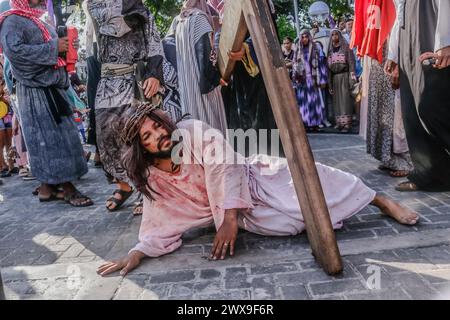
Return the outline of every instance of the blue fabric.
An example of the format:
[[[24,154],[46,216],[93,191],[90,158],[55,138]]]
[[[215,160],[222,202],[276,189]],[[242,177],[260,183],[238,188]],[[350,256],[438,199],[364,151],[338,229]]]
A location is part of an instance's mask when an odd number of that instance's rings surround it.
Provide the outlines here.
[[[354,48],[353,50],[355,57],[355,73],[356,77],[360,78],[363,72],[362,62],[360,57],[358,57],[357,52],[357,48]]]
[[[13,78],[12,73],[11,64],[8,58],[6,57],[4,57],[4,77],[7,88],[9,93],[12,93],[13,91]]]
[[[88,172],[87,164],[83,155],[83,150],[75,123],[72,116],[64,115],[60,117],[61,123],[56,122],[44,88],[51,87],[58,91],[62,99],[64,99],[72,106],[66,91],[69,86],[69,77],[64,68],[55,69],[58,54],[57,45],[57,35],[53,28],[49,27],[53,40],[47,43],[43,42],[42,32],[31,20],[17,16],[8,16],[0,28],[0,41],[5,54],[9,59],[14,77],[17,81],[16,88],[18,111],[33,173],[40,182],[50,184],[59,184],[76,180]]]
[[[71,85],[67,91],[66,91],[71,102],[75,109],[79,110],[83,110],[86,109],[86,105],[85,104],[79,97]]]

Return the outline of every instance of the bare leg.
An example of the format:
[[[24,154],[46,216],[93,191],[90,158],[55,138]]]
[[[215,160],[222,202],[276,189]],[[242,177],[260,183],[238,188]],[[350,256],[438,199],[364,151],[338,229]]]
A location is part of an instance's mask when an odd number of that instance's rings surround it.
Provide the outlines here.
[[[415,225],[419,219],[419,215],[411,210],[404,207],[390,199],[377,195],[371,205],[378,207],[383,213],[391,217],[401,224],[410,225]]]

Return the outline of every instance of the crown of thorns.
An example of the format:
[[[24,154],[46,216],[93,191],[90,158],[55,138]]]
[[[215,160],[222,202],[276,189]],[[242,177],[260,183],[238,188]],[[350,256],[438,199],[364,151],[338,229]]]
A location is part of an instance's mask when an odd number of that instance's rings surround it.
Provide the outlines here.
[[[140,103],[132,109],[134,109],[132,114],[126,121],[123,129],[121,135],[122,142],[126,144],[131,144],[137,136],[141,127],[147,116],[156,110],[161,109],[161,104],[154,104],[147,102]]]

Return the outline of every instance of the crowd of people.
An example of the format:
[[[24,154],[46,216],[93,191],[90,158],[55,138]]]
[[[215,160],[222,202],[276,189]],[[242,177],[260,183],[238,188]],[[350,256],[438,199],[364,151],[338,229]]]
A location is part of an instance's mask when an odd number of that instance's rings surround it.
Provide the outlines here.
[[[351,132],[355,124],[359,123],[359,106],[357,97],[359,92],[362,69],[359,57],[350,47],[350,40],[353,24],[353,18],[347,18],[340,23],[338,27],[330,29],[330,35],[328,39],[318,40],[315,36],[320,30],[319,26],[301,31],[299,39],[294,40],[287,36],[283,42],[283,54],[293,82],[304,124],[309,132],[317,132],[324,128],[334,125],[338,132],[345,133]]]
[[[41,184],[35,192],[40,201],[65,201],[76,208],[94,205],[92,199],[78,190],[74,183],[88,172],[87,162],[92,157],[83,150],[82,141],[96,147],[95,163],[102,167],[109,182],[118,187],[106,201],[106,209],[111,212],[119,210],[134,193],[141,195],[133,210],[134,216],[143,214],[138,244],[125,258],[102,265],[98,271],[101,276],[120,270],[123,275],[138,266],[142,258],[162,256],[181,247],[181,235],[189,229],[214,223],[217,231],[211,254],[211,259],[224,259],[228,252],[233,255],[238,228],[264,235],[295,235],[306,229],[286,160],[259,154],[243,158],[227,140],[229,129],[277,130],[276,124],[250,35],[246,39],[241,50],[228,54],[237,63],[231,81],[222,80],[217,63],[217,55],[226,0],[186,0],[165,37],[160,36],[153,16],[140,0],[85,0],[82,5],[86,16],[86,47],[88,78],[86,86],[66,70],[65,53],[72,47],[77,48],[80,43],[58,35],[51,20],[40,19],[50,10],[45,0],[10,0],[11,8],[0,15],[0,46],[4,59],[4,84],[0,93],[2,102],[9,107],[7,116],[2,118],[4,142],[13,140],[15,154],[0,163],[10,175],[21,169],[23,175],[37,179]],[[391,33],[390,43],[386,40],[383,60],[364,66],[365,76],[361,74],[361,56],[349,44],[353,19],[331,31],[327,44],[314,40],[315,31],[303,30],[293,49],[292,38],[283,39],[283,50],[304,125],[312,131],[334,124],[340,132],[350,132],[359,111],[360,84],[366,80],[369,86],[367,127],[368,149],[393,176],[408,176],[410,182],[399,184],[399,191],[450,189],[448,113],[450,71],[448,14],[450,10],[445,1],[399,1],[397,17],[407,17],[397,22]],[[417,214],[389,199],[378,195],[355,176],[317,163],[333,227],[340,228],[343,222],[370,203],[401,224],[415,225],[419,218]],[[417,20],[422,9],[435,24],[418,31]],[[423,61],[431,61],[432,66],[426,69],[408,49],[414,44]],[[89,126],[86,138],[82,118],[88,114]],[[88,109],[79,99],[82,92],[86,92]],[[266,1],[275,21],[276,12],[271,1]],[[222,149],[220,161],[205,161],[216,156]],[[184,161],[178,162],[173,158],[176,150]],[[418,33],[421,41],[412,41]],[[401,96],[393,87],[400,86]],[[396,112],[403,108],[403,117]],[[404,123],[403,130],[395,125]]]

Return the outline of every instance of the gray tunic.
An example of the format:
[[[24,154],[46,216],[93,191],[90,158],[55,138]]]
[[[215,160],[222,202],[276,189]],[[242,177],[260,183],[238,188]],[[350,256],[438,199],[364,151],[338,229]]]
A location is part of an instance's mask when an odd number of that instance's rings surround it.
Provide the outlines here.
[[[88,169],[83,156],[83,150],[76,125],[70,114],[60,116],[60,122],[56,120],[48,101],[45,92],[46,88],[54,87],[64,99],[71,105],[65,91],[69,85],[68,76],[64,68],[55,69],[58,55],[56,31],[48,25],[53,40],[45,44],[41,30],[29,19],[13,15],[6,18],[0,29],[0,41],[5,54],[11,62],[13,76],[17,79],[17,95],[18,109],[26,145],[28,150],[32,171],[39,181],[50,184],[59,184],[75,180],[87,173]]]
[[[147,64],[144,76],[145,79],[152,77],[159,80],[164,90],[163,108],[174,121],[179,120],[182,116],[177,93],[178,81],[176,71],[165,58],[161,40],[156,25],[154,17],[136,1],[137,5],[135,7],[140,9],[130,20],[144,19],[146,23],[132,28],[125,23],[126,15],[123,15],[123,1],[88,0],[87,7],[93,21],[97,37],[99,60],[102,65],[109,64],[131,65],[144,60]],[[95,107],[96,119],[97,143],[104,169],[111,180],[130,182],[121,162],[123,144],[120,138],[122,123],[127,117],[126,111],[135,98],[135,74],[127,74],[116,76],[103,76],[98,85]]]

